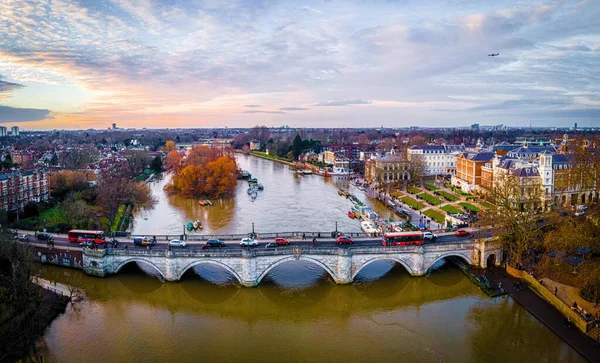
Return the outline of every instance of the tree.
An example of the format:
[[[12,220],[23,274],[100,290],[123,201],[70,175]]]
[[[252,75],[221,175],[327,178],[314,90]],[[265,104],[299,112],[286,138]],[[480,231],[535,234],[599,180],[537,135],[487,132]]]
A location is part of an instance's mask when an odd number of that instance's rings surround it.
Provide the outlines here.
[[[103,170],[99,176],[96,188],[97,196],[97,205],[101,208],[112,226],[120,204],[131,204],[135,206],[135,209],[146,208],[150,207],[155,204],[156,200],[152,197],[150,190],[147,184],[133,180],[131,177],[131,172],[127,164],[116,165],[112,168]]]
[[[50,161],[50,165],[57,165],[58,163],[58,155],[55,153],[53,153],[53,155]]]
[[[170,152],[174,150],[176,150],[176,145],[175,141],[171,140],[167,140],[165,144],[165,152],[169,153]]]
[[[132,177],[136,177],[144,172],[148,165],[149,159],[148,152],[145,150],[128,150],[125,155],[127,161],[129,165],[129,169]]]
[[[62,165],[67,169],[75,170],[80,169],[85,165],[94,162],[98,160],[98,149],[90,145],[84,145],[84,146],[73,148],[67,152],[61,153],[60,157]]]
[[[163,163],[161,158],[160,156],[156,156],[152,161],[150,165],[150,169],[157,173],[160,173],[162,170]]]
[[[299,134],[297,134],[293,141],[292,148],[292,152],[294,159],[297,159],[298,157],[302,152],[302,140]]]
[[[269,129],[265,126],[260,126],[256,125],[250,132],[250,135],[251,139],[255,139],[259,141],[261,145],[265,145],[269,139],[271,135],[271,133]]]
[[[411,182],[417,184],[421,183],[426,171],[426,163],[422,155],[410,155],[410,162],[408,170],[409,177]]]
[[[497,174],[487,197],[492,206],[481,212],[480,225],[491,227],[495,235],[499,236],[501,244],[513,263],[520,263],[532,251],[540,247],[542,238],[542,231],[543,225],[539,223],[537,213],[541,206],[542,189],[538,178],[521,178],[512,174],[511,172]]]
[[[166,169],[173,172],[177,175],[183,168],[183,155],[179,152],[176,150],[172,150],[167,156],[165,162]]]

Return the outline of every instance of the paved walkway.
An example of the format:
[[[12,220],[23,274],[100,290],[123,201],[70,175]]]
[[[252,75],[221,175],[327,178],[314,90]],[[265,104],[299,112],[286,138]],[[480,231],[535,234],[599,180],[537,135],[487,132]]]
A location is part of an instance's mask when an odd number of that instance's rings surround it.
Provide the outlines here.
[[[532,291],[526,285],[525,289],[518,291],[514,290],[513,283],[518,280],[507,274],[502,268],[493,267],[488,269],[487,277],[496,283],[501,282],[503,287],[511,297],[556,334],[569,344],[584,357],[592,362],[600,362],[600,346],[574,326],[569,327],[565,327],[566,318],[563,315],[543,299]]]

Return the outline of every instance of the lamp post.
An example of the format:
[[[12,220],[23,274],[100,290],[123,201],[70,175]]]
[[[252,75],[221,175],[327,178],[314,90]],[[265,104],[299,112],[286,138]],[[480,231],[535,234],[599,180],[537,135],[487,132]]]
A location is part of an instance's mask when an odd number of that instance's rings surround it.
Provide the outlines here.
[[[255,234],[254,225],[254,221],[252,224],[252,237],[254,240]]]
[[[338,223],[336,220],[335,225],[335,238],[339,237],[338,236]]]

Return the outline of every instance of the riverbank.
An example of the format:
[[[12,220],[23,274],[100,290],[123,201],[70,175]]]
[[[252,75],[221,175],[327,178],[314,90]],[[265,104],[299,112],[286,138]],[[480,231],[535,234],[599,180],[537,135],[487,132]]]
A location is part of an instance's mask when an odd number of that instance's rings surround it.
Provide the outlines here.
[[[250,155],[269,160],[289,165],[293,165],[295,164],[288,159],[281,158],[277,156],[268,154],[261,152],[256,151],[252,151],[251,150]]]
[[[26,306],[19,306],[11,318],[0,326],[0,338],[0,361],[14,361],[21,359],[34,357],[38,358],[36,353],[32,347],[37,338],[43,335],[46,330],[57,317],[64,313],[69,302],[68,297],[61,295],[38,286],[36,286],[41,297],[40,305]],[[5,312],[12,308],[0,303],[0,311]]]
[[[497,267],[490,267],[488,270],[488,278],[495,283],[501,283],[504,290],[518,303],[547,327],[576,350],[582,356],[591,362],[600,362],[600,346],[577,328],[573,325],[569,326],[566,325],[566,319],[559,310],[558,310],[531,289],[527,283],[523,289],[515,289],[515,283],[517,279],[509,275],[504,269]]]

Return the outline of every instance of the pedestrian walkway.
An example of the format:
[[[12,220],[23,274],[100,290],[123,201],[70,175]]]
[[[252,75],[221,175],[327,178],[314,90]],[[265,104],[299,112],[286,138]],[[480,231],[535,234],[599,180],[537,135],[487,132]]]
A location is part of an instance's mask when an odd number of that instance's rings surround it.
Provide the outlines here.
[[[496,283],[501,282],[507,293],[518,303],[525,308],[528,312],[539,320],[551,330],[569,344],[584,357],[592,362],[600,362],[600,345],[580,331],[574,326],[566,327],[566,319],[563,315],[547,302],[527,287],[519,291],[516,291],[513,284],[519,279],[509,276],[503,268],[492,267],[488,269],[488,278]]]

